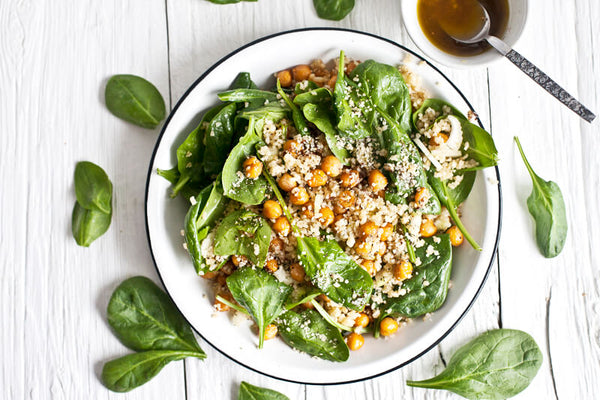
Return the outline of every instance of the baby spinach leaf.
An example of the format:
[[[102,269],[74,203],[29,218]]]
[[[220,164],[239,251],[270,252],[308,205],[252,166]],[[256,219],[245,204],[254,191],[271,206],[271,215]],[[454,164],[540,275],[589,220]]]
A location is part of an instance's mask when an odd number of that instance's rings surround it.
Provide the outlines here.
[[[240,72],[236,77],[230,86],[230,90],[241,89],[257,89],[257,85],[253,82],[251,78],[250,73],[246,72]]]
[[[411,318],[415,318],[434,311],[441,307],[446,299],[452,264],[452,247],[448,234],[437,235],[441,242],[437,243],[435,238],[425,238],[425,245],[415,249],[416,258],[421,260],[421,265],[415,268],[415,272],[411,278],[403,282],[402,288],[406,289],[406,294],[399,297],[385,297],[383,305],[374,305],[381,310],[379,321],[389,315],[399,315]]]
[[[156,128],[166,115],[165,103],[160,93],[154,85],[148,81],[140,77],[133,75],[114,75],[107,83],[105,90],[105,99],[106,105],[110,112],[117,117],[142,127],[151,129]]]
[[[447,192],[448,196],[451,200],[454,205],[459,205],[465,201],[470,193],[474,184],[475,180],[477,174],[476,171],[468,171],[466,172],[458,173],[457,175],[462,175],[462,179],[460,183],[454,188],[447,187]]]
[[[563,250],[566,239],[568,227],[566,215],[566,210],[561,190],[555,182],[551,181],[545,181],[536,174],[529,163],[522,149],[519,139],[516,136],[514,139],[517,144],[520,154],[532,180],[533,188],[531,195],[527,198],[527,205],[530,213],[534,219],[536,227],[536,240],[538,247],[543,255],[548,258],[556,257]]]
[[[256,89],[250,89],[240,88],[242,89],[237,89],[225,91],[218,94],[219,99],[223,101],[238,102],[251,102],[256,100],[260,100],[264,103],[278,102],[277,93]]]
[[[336,362],[343,362],[349,359],[349,350],[339,330],[327,323],[317,311],[308,309],[301,313],[297,313],[293,311],[288,311],[280,316],[277,320],[278,331],[283,340],[290,346],[309,355]]]
[[[253,107],[252,106],[241,110],[239,114],[239,118],[252,119],[256,120],[255,129],[260,138],[262,135],[262,130],[258,128],[262,126],[262,122],[267,119],[272,121],[277,122],[288,115],[290,111],[286,104],[284,107],[281,103],[268,103],[270,104]]]
[[[112,212],[107,214],[100,211],[86,209],[79,204],[79,202],[76,202],[72,213],[72,233],[78,245],[85,247],[89,247],[91,243],[104,234],[108,229],[111,223]]]
[[[261,204],[265,198],[268,185],[264,177],[260,176],[255,179],[250,179],[245,176],[243,172],[243,162],[250,156],[256,153],[256,145],[262,141],[256,134],[254,130],[255,122],[252,118],[249,124],[247,133],[241,138],[236,146],[232,149],[223,166],[222,178],[223,189],[225,196],[242,203],[252,205]]]
[[[347,166],[349,154],[339,139],[338,133],[334,126],[333,119],[327,105],[323,104],[307,103],[302,110],[306,119],[317,127],[325,136],[328,146],[333,154],[344,164]]]
[[[129,354],[120,358],[107,362],[103,368],[101,378],[103,384],[110,390],[117,392],[127,392],[137,387],[146,383],[159,373],[165,365],[172,361],[181,360],[188,357],[192,357],[203,359],[207,356],[203,353],[189,351],[169,350],[153,350],[139,353]]]
[[[338,322],[316,301],[313,299],[309,301],[313,306],[316,311],[321,315],[326,322],[333,326],[342,331],[347,331],[351,332],[353,329],[352,327],[346,326]]]
[[[75,192],[78,203],[84,208],[90,210],[95,210],[107,214],[112,213],[112,184],[104,170],[96,164],[87,161],[77,162],[75,170],[74,177]]]
[[[459,190],[452,190],[448,187],[446,182],[434,176],[433,170],[429,170],[429,183],[431,188],[439,199],[439,200],[447,209],[452,219],[467,240],[475,250],[481,251],[482,249],[469,233],[464,225],[458,215],[457,209],[459,205],[456,201],[465,197],[466,187],[464,187]],[[465,186],[470,182],[466,181]]]
[[[311,285],[300,285],[295,288],[286,301],[285,307],[288,311],[304,303],[309,302],[323,292]]]
[[[497,329],[486,332],[463,346],[453,355],[444,371],[436,377],[421,381],[407,381],[407,385],[414,387],[441,389],[449,390],[468,399],[483,399],[498,400],[513,397],[527,388],[537,373],[542,363],[542,354],[538,346],[532,337],[526,333],[518,330],[502,329]]]
[[[311,81],[306,81],[302,82],[298,82],[295,87],[293,92],[297,95],[308,92],[312,90],[318,89],[320,88],[315,82]]]
[[[444,100],[433,98],[431,98],[424,101],[419,109],[413,113],[412,118],[413,125],[417,130],[417,123],[419,116],[425,114],[425,111],[430,107],[441,115],[445,114],[444,106],[449,108],[445,111],[449,111],[449,115],[453,115],[462,119],[467,119],[461,112],[452,105]]]
[[[277,83],[277,90],[279,94],[284,101],[292,111],[292,117],[295,127],[299,134],[303,135],[307,135],[310,133],[307,122],[303,115],[297,106],[292,102],[288,96],[283,90],[280,82],[278,78]]]
[[[221,109],[209,122],[204,138],[204,150],[203,165],[205,174],[209,176],[215,176],[221,172],[229,151],[231,147],[234,134],[234,121],[237,111],[237,106],[234,104],[229,104]]]
[[[278,392],[273,390],[252,385],[246,382],[242,381],[239,391],[238,396],[238,400],[289,400],[288,397]]]
[[[301,93],[296,95],[293,101],[293,103],[300,107],[302,107],[310,103],[316,103],[314,104],[324,103],[331,104],[333,100],[333,96],[331,92],[326,88],[317,87],[318,88]]]
[[[216,221],[223,213],[228,203],[228,199],[223,196],[223,191],[221,181],[218,177],[213,184],[207,187],[200,192],[196,198],[196,204],[192,205],[186,215],[184,224],[185,230],[185,238],[188,250],[197,273],[202,274],[208,272],[208,268],[202,255],[201,246],[202,241],[206,238],[213,225]]]
[[[192,352],[200,357],[205,357],[204,353],[198,344],[190,327],[167,294],[148,278],[138,276],[126,280],[117,287],[112,295],[107,308],[108,321],[118,339],[126,346],[136,351],[151,350],[169,350],[187,352]]]
[[[182,197],[189,200],[192,196],[196,196],[200,190],[197,183],[192,183],[188,181],[179,188],[178,192]],[[173,185],[177,184],[181,175],[179,172],[177,167],[174,167],[168,170],[164,170],[157,168],[157,174],[167,180]]]
[[[285,310],[283,306],[293,288],[280,282],[272,275],[263,269],[256,269],[249,267],[244,267],[237,270],[226,279],[227,285],[234,299],[242,306],[247,309],[259,328],[259,348],[262,348],[264,340],[264,334],[266,326]]]
[[[262,267],[265,263],[270,243],[272,231],[266,220],[258,215],[250,211],[242,209],[227,215],[219,225],[216,230],[214,242],[214,253],[221,256],[241,255],[246,256],[255,266]]]
[[[346,17],[353,9],[355,4],[355,0],[313,0],[313,3],[318,16],[323,19],[339,21]]]
[[[301,264],[312,283],[334,301],[351,309],[359,311],[363,309],[370,297],[373,285],[372,277],[347,255],[335,240],[326,238],[323,242],[311,237],[297,237],[297,253]]]

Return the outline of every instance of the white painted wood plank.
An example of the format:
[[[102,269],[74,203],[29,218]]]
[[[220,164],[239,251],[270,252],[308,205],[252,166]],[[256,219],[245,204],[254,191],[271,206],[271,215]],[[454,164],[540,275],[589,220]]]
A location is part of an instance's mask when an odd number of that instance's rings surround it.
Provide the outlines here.
[[[594,398],[599,389],[596,377],[600,374],[598,335],[598,249],[593,243],[599,221],[597,209],[598,189],[598,159],[595,152],[598,147],[597,130],[598,123],[590,127],[514,68],[507,61],[489,69],[492,98],[492,117],[498,146],[503,156],[501,168],[504,183],[505,219],[503,238],[500,250],[502,317],[505,327],[521,329],[533,335],[542,349],[545,359],[541,370],[529,389],[520,398],[556,398]],[[574,3],[549,1],[532,12],[518,50],[590,107],[598,112],[598,46],[591,45],[599,33],[592,9],[599,15],[596,2],[578,2],[576,11]],[[531,182],[512,142],[512,135],[519,135],[531,163],[542,178],[554,180],[561,186],[566,203],[569,232],[565,249],[556,259],[543,259],[535,246],[532,221],[527,212],[526,199],[531,191]],[[590,58],[592,50],[596,63]]]
[[[172,94],[174,103],[184,93],[188,86],[212,64],[231,51],[257,38],[284,30],[308,26],[339,26],[371,32],[393,39],[414,49],[400,23],[400,2],[392,0],[380,0],[374,8],[372,3],[359,1],[353,13],[345,20],[339,23],[317,19],[310,0],[297,1],[263,0],[257,3],[243,3],[221,7],[207,2],[189,1],[168,2]],[[407,396],[429,396],[426,398],[448,398],[446,394],[409,389],[404,386],[404,380],[416,377],[421,378],[432,374],[436,365],[441,365],[440,350],[447,359],[449,353],[478,333],[498,326],[498,297],[497,272],[495,268],[480,299],[458,328],[439,347],[408,367],[380,378],[357,384],[326,387],[306,386],[306,399],[332,398],[342,396],[349,399],[380,398],[403,398]],[[296,398],[302,398],[303,386],[276,381],[240,367],[211,349],[208,360],[203,363],[192,361],[186,362],[188,398],[207,399],[217,398],[237,387],[242,380],[276,389]],[[487,76],[486,70],[452,72],[444,69],[464,92],[480,115],[486,126],[489,120]]]
[[[98,377],[103,361],[129,352],[111,333],[106,323],[105,310],[109,295],[119,282],[130,276],[140,274],[156,278],[145,240],[143,209],[144,185],[148,162],[157,133],[132,127],[110,115],[103,105],[102,92],[105,79],[115,73],[134,73],[144,76],[157,84],[162,93],[168,93],[165,6],[163,0],[100,1],[35,1],[3,2],[0,6],[2,59],[0,100],[2,135],[2,307],[3,315],[1,388],[8,398],[123,398],[112,394],[100,384]],[[111,229],[88,249],[78,248],[70,233],[71,212],[74,202],[72,177],[75,163],[80,160],[90,160],[104,167],[114,183],[114,214]],[[174,363],[148,385],[131,393],[128,398],[184,398],[183,363]]]

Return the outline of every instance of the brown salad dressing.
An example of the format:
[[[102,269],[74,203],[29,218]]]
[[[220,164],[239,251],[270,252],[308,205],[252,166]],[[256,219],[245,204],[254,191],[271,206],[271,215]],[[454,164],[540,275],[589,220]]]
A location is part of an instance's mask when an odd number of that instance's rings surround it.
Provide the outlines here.
[[[479,54],[490,48],[489,44],[484,41],[472,44],[466,44],[458,42],[449,35],[450,32],[454,37],[467,38],[474,36],[483,27],[483,15],[478,2],[486,9],[490,17],[490,34],[501,38],[506,30],[509,14],[508,0],[418,0],[417,7],[417,17],[422,30],[430,42],[443,51],[456,56],[471,56]]]

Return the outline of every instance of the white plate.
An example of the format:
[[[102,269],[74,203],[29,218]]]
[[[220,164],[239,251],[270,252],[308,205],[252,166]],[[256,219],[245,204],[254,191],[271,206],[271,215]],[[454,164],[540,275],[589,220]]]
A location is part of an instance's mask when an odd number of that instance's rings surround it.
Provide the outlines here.
[[[392,41],[361,32],[327,28],[285,32],[260,39],[233,52],[218,62],[197,80],[180,100],[167,120],[156,145],[149,169],[146,197],[146,218],[148,239],[156,267],[166,289],[181,312],[200,336],[227,357],[253,370],[275,378],[301,383],[318,384],[346,383],[371,378],[403,366],[424,354],[449,333],[469,309],[484,284],[492,264],[500,232],[501,198],[500,186],[487,181],[499,179],[498,169],[490,168],[479,173],[472,192],[464,208],[464,223],[484,250],[476,253],[466,242],[455,254],[452,275],[453,286],[444,305],[426,321],[418,319],[391,338],[385,339],[366,338],[363,349],[352,353],[346,363],[335,363],[311,357],[293,350],[280,339],[266,342],[262,350],[257,349],[257,338],[250,328],[250,323],[233,327],[228,313],[215,313],[212,304],[213,295],[206,281],[197,276],[185,250],[180,232],[188,206],[183,199],[169,199],[170,184],[155,173],[157,168],[170,168],[176,164],[175,150],[198,122],[201,114],[217,102],[217,93],[227,88],[239,71],[248,71],[260,88],[272,81],[272,72],[320,58],[327,61],[338,56],[342,48],[350,58],[362,60],[371,59],[397,66],[410,53],[416,62],[422,59]],[[445,99],[465,113],[471,108],[466,99],[448,79],[427,62],[415,63],[416,70],[433,96]]]

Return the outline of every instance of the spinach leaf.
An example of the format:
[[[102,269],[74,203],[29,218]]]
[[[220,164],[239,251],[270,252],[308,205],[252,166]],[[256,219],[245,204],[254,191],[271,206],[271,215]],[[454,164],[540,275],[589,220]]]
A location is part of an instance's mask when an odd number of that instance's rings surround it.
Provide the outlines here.
[[[293,311],[288,311],[280,316],[277,320],[278,330],[281,337],[291,347],[308,354],[314,356],[330,361],[341,362],[348,360],[349,356],[349,350],[339,330],[326,322],[317,311],[308,309],[301,313],[297,313]]]
[[[475,181],[477,175],[476,171],[468,171],[457,174],[463,177],[460,183],[454,188],[447,187],[447,191],[448,197],[451,199],[453,204],[457,206],[464,202],[467,198],[471,191]]]
[[[278,102],[277,94],[273,92],[256,89],[237,89],[225,91],[218,94],[219,99],[223,101],[238,102],[251,102],[256,100],[260,100],[264,103]]]
[[[316,311],[321,315],[326,322],[338,329],[342,331],[347,331],[351,332],[353,329],[353,327],[346,326],[336,321],[316,300],[313,299],[309,301],[313,306]]]
[[[270,104],[259,106],[251,106],[240,111],[239,118],[252,119],[256,120],[255,127],[258,136],[262,137],[262,130],[258,128],[262,126],[261,122],[267,119],[276,122],[287,116],[290,110],[285,106],[280,103],[268,103]]]
[[[315,82],[311,81],[306,81],[302,82],[298,82],[295,87],[293,92],[297,95],[308,92],[312,90],[318,89],[320,88]]]
[[[253,82],[251,78],[250,73],[246,72],[240,72],[236,77],[232,83],[230,87],[230,90],[241,89],[257,89],[257,85]]]
[[[304,303],[309,302],[323,292],[311,285],[302,285],[296,287],[290,295],[286,301],[285,307],[288,311]]]
[[[243,136],[229,154],[224,165],[221,179],[225,196],[242,203],[252,205],[261,204],[265,198],[268,185],[264,177],[260,176],[255,179],[248,179],[243,172],[243,162],[250,156],[256,153],[255,149],[257,144],[261,143],[261,139],[255,134],[255,119],[250,119],[247,133]]]
[[[355,0],[313,0],[313,3],[318,16],[323,19],[339,21],[346,17],[353,9],[355,4]]]
[[[293,101],[293,103],[300,107],[302,107],[310,103],[324,103],[331,104],[333,100],[333,96],[331,92],[326,88],[317,87],[319,88],[311,90],[296,95]]]
[[[162,177],[169,181],[172,185],[176,185],[179,180],[181,175],[177,167],[174,167],[168,170],[164,170],[157,168],[157,174]],[[200,190],[196,183],[191,183],[187,181],[179,188],[178,192],[182,197],[189,200],[192,196],[196,196]]]
[[[262,269],[254,269],[250,267],[242,267],[229,276],[226,281],[229,289],[234,299],[242,306],[247,309],[259,328],[259,348],[263,348],[265,327],[270,323],[285,310],[283,306],[292,289],[292,287],[280,282],[272,275]]]
[[[172,361],[180,360],[189,357],[195,357],[201,359],[206,358],[205,354],[191,351],[169,350],[154,350],[130,354],[108,362],[103,367],[101,378],[103,384],[110,390],[117,392],[127,392],[149,381],[160,372],[165,365]]]
[[[170,350],[196,353],[204,358],[204,353],[196,341],[191,329],[170,298],[153,281],[140,275],[126,280],[119,285],[112,295],[107,308],[108,321],[115,334],[124,345],[136,351],[151,350]]]
[[[221,181],[218,177],[213,184],[208,186],[199,193],[196,199],[196,204],[192,205],[186,215],[184,224],[185,230],[185,238],[188,250],[197,274],[203,274],[208,272],[208,268],[202,255],[201,246],[202,241],[206,238],[211,228],[216,221],[223,213],[228,203],[228,199],[223,196],[223,191]]]
[[[217,228],[214,241],[214,253],[221,256],[244,255],[256,266],[261,267],[265,264],[272,233],[271,228],[265,219],[250,211],[242,209],[232,213],[226,216]]]
[[[72,233],[78,245],[85,247],[89,247],[91,243],[104,234],[108,229],[111,223],[112,212],[107,214],[100,211],[86,209],[79,204],[79,202],[76,202],[72,213]]]
[[[448,188],[446,181],[444,181],[434,176],[433,170],[429,170],[429,183],[431,188],[439,199],[439,200],[447,209],[452,219],[467,240],[475,250],[481,251],[482,249],[469,233],[460,219],[458,215],[457,209],[460,203],[456,202],[467,196],[470,189],[467,191],[465,186],[460,189],[460,184],[454,191]],[[465,185],[469,185],[469,181],[465,181]]]
[[[288,96],[283,90],[280,82],[278,78],[277,83],[277,90],[279,94],[284,101],[292,111],[292,117],[295,127],[299,134],[303,135],[307,135],[310,133],[307,122],[303,115],[297,106],[292,102]]]
[[[523,391],[531,382],[537,373],[542,363],[542,353],[533,338],[526,333],[518,330],[498,329],[486,332],[463,346],[453,355],[444,371],[439,375],[431,379],[420,381],[407,381],[407,385],[414,387],[441,389],[449,390],[468,399],[484,399],[498,400],[512,397]]]
[[[344,164],[347,165],[349,154],[339,139],[338,133],[334,126],[332,115],[325,104],[319,104],[309,103],[304,106],[302,110],[306,119],[317,127],[325,136],[328,146],[333,154]]]
[[[536,174],[529,163],[522,149],[519,139],[516,136],[514,139],[517,144],[520,154],[532,180],[533,188],[531,195],[527,199],[528,210],[534,219],[536,227],[536,240],[538,247],[543,255],[547,258],[555,257],[561,252],[564,247],[566,239],[568,227],[566,216],[566,210],[561,190],[555,182],[551,181],[545,181]]]
[[[81,207],[90,210],[95,210],[107,214],[112,213],[112,192],[113,188],[112,184],[104,170],[96,164],[87,161],[77,162],[75,170],[74,177],[75,192],[77,200]]]
[[[117,117],[142,127],[151,129],[156,128],[165,117],[166,113],[165,104],[163,99],[160,93],[152,83],[140,77],[133,75],[115,75],[108,80],[105,90],[105,99],[106,105],[110,112]]]
[[[237,105],[233,104],[229,104],[221,109],[209,122],[204,138],[204,150],[203,165],[205,174],[209,176],[215,176],[221,172],[231,146],[234,134],[234,121],[237,111]]]
[[[399,297],[385,297],[382,305],[372,305],[381,310],[379,321],[389,315],[398,315],[413,318],[435,311],[442,306],[446,299],[452,264],[452,248],[449,235],[443,234],[438,236],[441,242],[437,243],[433,238],[425,238],[425,245],[415,249],[416,258],[421,260],[421,265],[416,268],[413,276],[403,282],[402,288],[406,289],[406,294]],[[433,252],[428,252],[429,245],[433,248]],[[377,330],[379,324],[375,324]],[[378,330],[375,335],[378,336]]]
[[[351,309],[359,311],[363,309],[370,297],[373,285],[371,276],[347,255],[335,240],[327,239],[320,241],[315,238],[297,237],[297,252],[299,260],[311,282],[334,301]]]
[[[434,98],[431,98],[424,101],[419,109],[412,114],[412,120],[414,127],[418,130],[417,126],[417,122],[421,114],[425,114],[425,111],[430,107],[441,115],[444,115],[444,107],[448,107],[449,115],[453,115],[459,118],[463,119],[467,119],[459,110],[449,103],[443,100]]]
[[[252,385],[246,382],[242,381],[239,391],[238,396],[238,400],[289,400],[288,397],[276,391]]]

